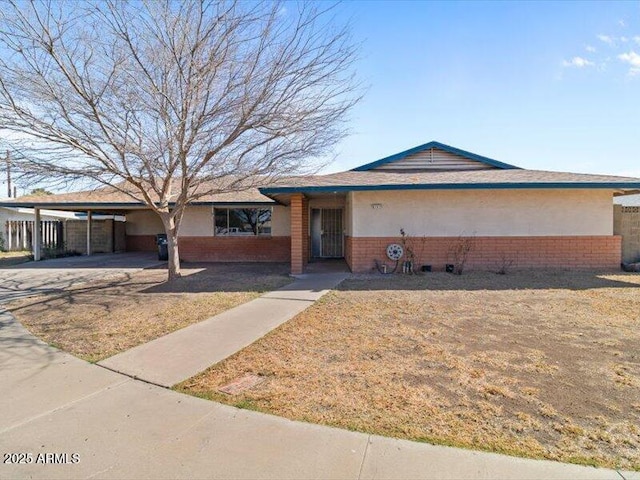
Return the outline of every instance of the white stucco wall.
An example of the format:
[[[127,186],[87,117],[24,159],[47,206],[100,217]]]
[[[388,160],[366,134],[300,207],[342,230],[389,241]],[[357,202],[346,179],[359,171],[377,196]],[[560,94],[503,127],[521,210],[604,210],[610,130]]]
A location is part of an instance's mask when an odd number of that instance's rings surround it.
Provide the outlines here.
[[[184,213],[179,233],[180,236],[213,236],[214,229],[213,222],[213,210],[211,206],[194,206],[190,207],[187,207]]]
[[[344,224],[345,235],[349,236],[353,236],[353,212],[352,208],[353,202],[353,192],[348,192],[345,201],[345,226]]]
[[[213,210],[211,206],[193,206],[187,208],[185,211],[179,233],[182,236],[213,236]],[[127,214],[126,230],[128,235],[153,235],[164,232],[162,223],[156,214],[148,210],[132,211]],[[274,206],[272,217],[272,236],[290,236],[290,221],[289,208],[284,206]]]
[[[398,236],[401,228],[412,236],[454,236],[465,235],[488,236],[542,236],[565,235],[613,235],[612,190],[523,190],[474,190],[422,191],[377,191],[353,192],[350,199],[353,207],[352,232],[353,237],[369,237]],[[381,204],[380,208],[373,209],[371,204]]]
[[[282,205],[278,205],[273,207],[272,221],[272,236],[291,236],[290,208]]]

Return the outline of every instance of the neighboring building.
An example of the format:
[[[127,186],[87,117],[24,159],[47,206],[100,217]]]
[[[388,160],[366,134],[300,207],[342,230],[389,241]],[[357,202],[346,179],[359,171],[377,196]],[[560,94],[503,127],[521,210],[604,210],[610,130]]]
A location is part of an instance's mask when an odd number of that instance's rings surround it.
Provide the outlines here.
[[[15,207],[6,207],[0,206],[0,234],[3,248],[9,250],[30,250],[32,238],[32,226],[35,216],[33,208]],[[76,218],[74,212],[46,210],[41,210],[41,220],[47,223],[47,227],[52,227],[55,223],[71,219]],[[50,242],[58,242],[58,237],[59,229],[55,228],[47,228],[46,234],[51,237]]]
[[[629,196],[617,197],[614,199],[614,203],[617,204],[625,206],[633,206],[640,207],[640,195],[627,195]]]
[[[622,236],[622,261],[625,263],[633,263],[640,262],[640,195],[629,195],[622,197],[616,197],[614,200],[614,234]]]
[[[86,253],[86,230],[87,214],[83,212],[41,209],[40,215],[43,244],[65,250]],[[2,247],[7,250],[32,250],[35,213],[34,208],[0,206],[0,236],[2,240]],[[93,249],[94,253],[121,251],[125,249],[124,224],[125,216],[103,215],[93,215],[92,233],[95,239]],[[9,204],[10,200],[0,200],[2,204]]]
[[[621,261],[621,237],[613,234],[612,197],[640,192],[640,179],[636,178],[526,170],[436,142],[426,144],[348,171],[334,174],[290,178],[267,187],[230,194],[214,195],[196,202],[186,210],[179,236],[181,258],[193,261],[242,261],[291,262],[292,273],[303,272],[308,261],[318,258],[344,258],[353,272],[367,272],[373,269],[376,260],[386,261],[386,245],[399,242],[401,228],[410,236],[420,238],[420,263],[439,269],[450,263],[451,248],[463,237],[473,237],[473,247],[467,265],[472,268],[494,268],[507,261],[518,267],[615,268]],[[156,250],[155,235],[164,231],[159,218],[148,208],[113,189],[106,189],[42,197],[27,197],[0,204],[67,210],[89,210],[126,215],[126,250]]]
[[[34,212],[33,208],[15,207],[0,206],[0,225],[5,225],[7,221],[34,221]],[[51,210],[42,209],[41,212],[41,219],[43,220],[52,221],[77,218],[74,212]],[[10,199],[0,199],[0,203],[4,205],[13,200]]]

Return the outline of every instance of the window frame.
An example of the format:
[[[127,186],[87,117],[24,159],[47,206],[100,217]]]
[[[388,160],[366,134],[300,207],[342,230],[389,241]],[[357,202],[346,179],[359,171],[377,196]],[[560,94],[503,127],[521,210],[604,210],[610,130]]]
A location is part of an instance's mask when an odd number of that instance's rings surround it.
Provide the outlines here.
[[[230,237],[239,238],[246,237],[250,238],[267,237],[272,237],[273,206],[269,205],[259,205],[243,204],[245,205],[231,206],[212,206],[213,232],[213,236],[220,237]],[[243,231],[235,233],[217,233],[217,227],[216,223],[217,211],[226,211],[226,231],[236,227],[230,227],[230,211],[233,210],[250,210],[248,209],[259,211],[270,211],[269,221],[263,223],[269,223],[269,233],[262,233],[259,228],[257,233]]]

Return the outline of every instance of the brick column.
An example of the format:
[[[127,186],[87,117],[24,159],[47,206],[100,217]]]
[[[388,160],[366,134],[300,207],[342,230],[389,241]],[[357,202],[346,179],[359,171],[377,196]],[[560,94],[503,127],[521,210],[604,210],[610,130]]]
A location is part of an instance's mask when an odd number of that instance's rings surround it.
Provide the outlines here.
[[[309,251],[308,238],[309,221],[308,216],[308,203],[303,194],[293,194],[291,198],[290,208],[291,222],[291,273],[295,275],[303,273],[308,260]]]
[[[306,267],[310,257],[310,240],[309,213],[309,203],[307,198],[303,196],[302,214],[303,234],[303,266]]]

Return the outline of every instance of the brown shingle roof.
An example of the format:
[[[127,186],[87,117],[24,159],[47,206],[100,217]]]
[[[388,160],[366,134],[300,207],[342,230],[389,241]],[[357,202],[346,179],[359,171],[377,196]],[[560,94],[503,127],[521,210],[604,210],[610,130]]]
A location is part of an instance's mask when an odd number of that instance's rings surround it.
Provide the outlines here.
[[[256,203],[275,202],[268,196],[297,192],[402,189],[406,188],[417,189],[496,188],[605,188],[629,192],[640,191],[640,178],[518,169],[493,169],[491,170],[411,172],[404,173],[376,171],[350,171],[324,175],[293,177],[288,178],[263,188],[249,188],[243,191],[214,194],[200,198],[195,204]],[[26,196],[13,200],[0,202],[2,206],[43,206],[62,208],[96,207],[121,209],[141,207],[141,203],[112,187],[106,187],[94,190],[46,196]]]
[[[129,207],[136,209],[144,205],[125,193],[113,187],[105,187],[92,190],[50,195],[32,195],[22,196],[13,200],[1,201],[0,205],[9,206],[35,206],[80,207],[84,206],[89,207],[93,206],[97,207],[125,209]],[[233,203],[274,203],[273,200],[261,194],[257,188],[251,188],[236,192],[229,192],[207,195],[200,198],[194,204]]]
[[[419,186],[438,188],[439,186],[453,188],[457,186],[484,186],[488,188],[499,186],[525,188],[529,185],[538,189],[546,184],[551,188],[571,188],[570,185],[599,187],[616,184],[623,188],[640,188],[640,178],[627,177],[517,169],[495,169],[491,170],[416,172],[403,173],[376,171],[349,171],[332,174],[303,177],[293,177],[279,182],[272,186],[261,189],[262,193],[273,193],[284,189],[299,190],[322,188],[343,187],[347,190],[352,187],[383,189],[388,186],[398,187]]]

